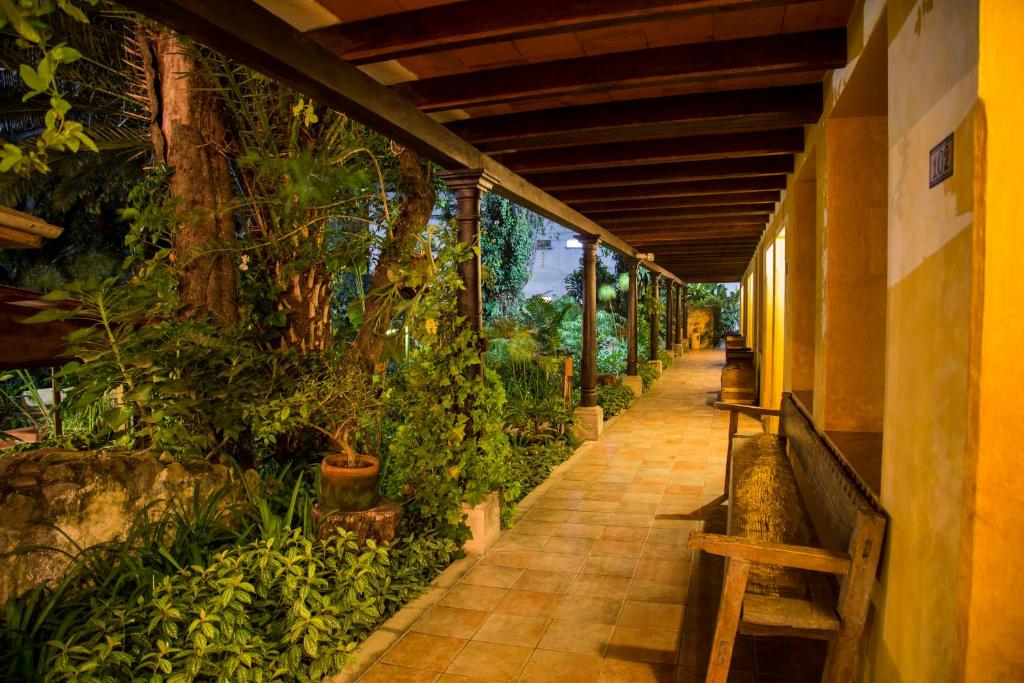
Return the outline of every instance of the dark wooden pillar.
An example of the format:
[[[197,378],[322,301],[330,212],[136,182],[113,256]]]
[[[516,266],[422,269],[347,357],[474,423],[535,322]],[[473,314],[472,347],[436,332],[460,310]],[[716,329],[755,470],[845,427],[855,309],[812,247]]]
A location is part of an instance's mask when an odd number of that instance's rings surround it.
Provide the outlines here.
[[[596,324],[597,304],[596,263],[598,245],[601,238],[585,235],[576,238],[583,243],[583,301],[581,371],[581,407],[597,407],[597,328]]]
[[[627,336],[627,375],[634,376],[638,375],[638,307],[637,278],[639,266],[639,259],[629,259],[628,264],[628,283]]]
[[[682,287],[681,298],[682,309],[681,316],[681,331],[682,339],[688,338],[688,285],[684,284]]]
[[[665,350],[671,352],[673,348],[675,323],[675,282],[669,281],[666,288],[666,303],[665,326]]]
[[[685,285],[679,284],[676,289],[676,295],[675,338],[675,344],[682,344],[683,322],[685,315],[684,297],[683,293]]]
[[[493,180],[480,169],[462,169],[438,174],[456,195],[457,207],[458,242],[469,245],[474,251],[473,256],[459,264],[459,273],[464,286],[458,297],[458,313],[465,319],[464,324],[468,326],[477,334],[482,352],[484,348],[481,277],[480,240],[481,224],[480,205],[482,192],[493,187]]]
[[[659,329],[660,317],[658,314],[658,309],[660,301],[659,286],[659,276],[656,272],[651,272],[651,284],[649,300],[650,302],[650,328],[649,351],[650,361],[658,360],[660,348],[659,339]]]

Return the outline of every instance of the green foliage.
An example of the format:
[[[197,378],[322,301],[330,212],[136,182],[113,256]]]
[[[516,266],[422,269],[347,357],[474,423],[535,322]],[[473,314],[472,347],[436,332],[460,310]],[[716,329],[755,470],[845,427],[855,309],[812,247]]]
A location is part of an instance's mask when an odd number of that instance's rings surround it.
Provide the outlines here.
[[[266,678],[307,681],[318,680],[344,667],[357,643],[406,601],[419,593],[430,578],[454,557],[455,545],[444,539],[405,537],[390,544],[357,546],[354,535],[343,532],[322,542],[282,525],[273,533],[264,525],[262,537],[249,541],[262,522],[245,506],[225,510],[220,494],[202,500],[196,493],[189,509],[171,509],[151,519],[143,512],[125,539],[82,551],[57,587],[41,586],[9,602],[0,629],[0,674],[7,680],[191,680],[199,679],[262,680]],[[301,482],[290,491],[293,502]],[[232,516],[241,522],[227,523]]]
[[[617,314],[609,311],[598,310],[596,323],[597,331],[597,365],[599,373],[614,374],[622,374],[625,370],[627,351],[624,326],[625,320]],[[567,313],[560,327],[561,344],[573,358],[575,368],[580,368],[582,348],[582,309],[578,304],[574,304]]]
[[[642,381],[642,388],[644,392],[648,391],[650,388],[659,377],[656,367],[648,363],[641,363],[638,367],[638,373]]]
[[[52,33],[47,22],[48,16],[58,10],[79,22],[88,23],[88,18],[75,0],[29,0],[21,2],[8,1],[0,3],[0,30],[7,34],[6,39],[15,40],[17,45],[34,57],[31,63],[25,62],[18,64],[18,73],[27,90],[22,100],[28,102],[38,97],[49,101],[43,118],[44,126],[32,145],[21,146],[5,141],[0,149],[0,173],[12,172],[26,174],[32,171],[49,172],[48,158],[51,153],[77,153],[82,146],[94,152],[99,152],[97,145],[87,133],[81,123],[70,119],[71,103],[64,97],[58,75],[63,66],[80,60],[82,55],[78,50],[64,43],[51,44]],[[95,5],[98,0],[84,0],[86,4]]]
[[[667,369],[671,367],[674,361],[674,354],[662,348],[659,352],[659,360],[662,360],[663,369]]]
[[[632,390],[622,384],[621,380],[613,384],[597,386],[597,403],[602,407],[605,418],[609,418],[619,414],[628,408],[635,398]]]
[[[692,308],[704,308],[712,310],[715,316],[715,322],[713,344],[717,346],[726,333],[738,331],[740,319],[740,297],[739,290],[730,291],[724,284],[714,283],[698,283],[688,285],[688,305]]]
[[[402,380],[393,390],[389,412],[396,423],[382,474],[382,492],[391,499],[402,501],[412,527],[423,532],[434,532],[460,543],[469,537],[461,509],[462,503],[477,504],[487,492],[504,490],[508,484],[507,458],[509,447],[503,428],[504,389],[492,371],[481,374],[476,335],[469,329],[456,329],[457,319],[448,318],[443,336],[413,353],[402,371]]]
[[[508,315],[516,309],[521,301],[522,291],[530,278],[534,249],[534,235],[541,223],[539,216],[494,193],[485,193],[481,203],[482,230],[481,235],[481,260],[484,271],[482,287],[484,314],[486,320]]]

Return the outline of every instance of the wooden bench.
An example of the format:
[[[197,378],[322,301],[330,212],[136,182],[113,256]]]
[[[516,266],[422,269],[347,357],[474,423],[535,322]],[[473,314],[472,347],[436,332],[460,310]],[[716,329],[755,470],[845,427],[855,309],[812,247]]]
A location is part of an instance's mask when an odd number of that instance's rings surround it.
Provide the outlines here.
[[[725,683],[737,633],[760,636],[793,636],[829,640],[828,654],[822,680],[831,683],[853,681],[887,520],[877,501],[839,454],[833,451],[815,430],[809,418],[787,393],[779,410],[721,403],[714,407],[731,412],[727,479],[728,509],[727,534],[693,533],[688,547],[727,558],[725,575],[706,682]],[[736,426],[740,412],[760,418],[769,415],[780,417],[779,434],[756,433],[738,437]]]

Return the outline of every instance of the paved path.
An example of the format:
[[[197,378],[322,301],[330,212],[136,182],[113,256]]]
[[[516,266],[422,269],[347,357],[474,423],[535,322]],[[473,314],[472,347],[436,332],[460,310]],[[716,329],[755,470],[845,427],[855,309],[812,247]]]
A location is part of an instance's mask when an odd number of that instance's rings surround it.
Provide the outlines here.
[[[710,407],[719,386],[722,351],[691,352],[677,362],[648,393],[611,424],[600,441],[587,444],[521,504],[519,520],[484,558],[463,561],[445,572],[425,596],[403,610],[359,648],[363,665],[380,658],[363,673],[354,670],[344,677],[364,683],[418,681],[703,681],[722,575],[722,563],[687,550],[686,543],[691,530],[723,525],[722,493],[728,417]],[[760,640],[741,639],[736,650],[731,681],[805,681],[816,677],[797,676],[807,660],[795,662],[775,647],[763,648]]]

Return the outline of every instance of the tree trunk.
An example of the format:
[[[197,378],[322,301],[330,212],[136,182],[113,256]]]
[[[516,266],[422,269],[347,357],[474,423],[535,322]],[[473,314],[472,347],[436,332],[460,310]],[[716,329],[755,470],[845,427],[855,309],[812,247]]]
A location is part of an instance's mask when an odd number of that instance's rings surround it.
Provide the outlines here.
[[[378,361],[384,346],[386,333],[390,325],[393,313],[393,298],[376,295],[390,284],[388,270],[409,262],[415,258],[416,237],[426,226],[433,210],[436,194],[432,176],[427,167],[416,154],[406,148],[399,153],[399,164],[402,174],[402,202],[397,215],[392,222],[389,238],[384,244],[371,278],[363,324],[360,328],[355,343],[355,349],[369,368]]]
[[[287,324],[280,341],[280,348],[297,348],[304,354],[313,351],[321,351],[328,348],[333,339],[333,328],[330,316],[330,304],[333,292],[329,278],[319,263],[313,265],[303,272],[289,276],[283,276],[279,262],[276,267],[275,279],[286,288],[279,296],[277,305],[279,310],[285,310],[287,315]]]
[[[221,325],[238,321],[237,283],[231,246],[235,238],[234,220],[231,214],[232,192],[228,160],[220,151],[226,140],[226,128],[221,107],[209,78],[197,74],[199,66],[189,55],[177,35],[167,29],[140,36],[152,113],[151,136],[157,160],[174,169],[169,181],[171,194],[180,201],[176,208],[181,222],[173,236],[173,256],[181,268],[180,295],[185,304],[183,315],[187,317],[209,313]]]

